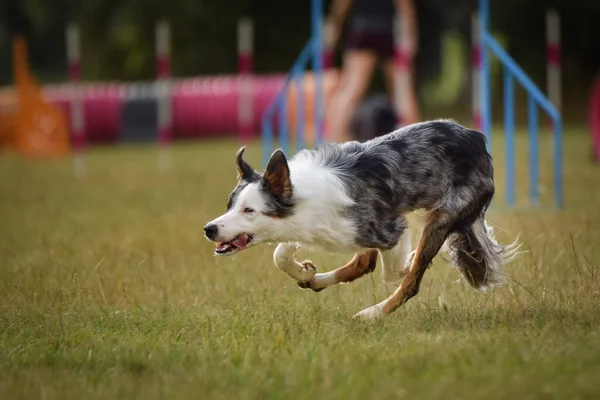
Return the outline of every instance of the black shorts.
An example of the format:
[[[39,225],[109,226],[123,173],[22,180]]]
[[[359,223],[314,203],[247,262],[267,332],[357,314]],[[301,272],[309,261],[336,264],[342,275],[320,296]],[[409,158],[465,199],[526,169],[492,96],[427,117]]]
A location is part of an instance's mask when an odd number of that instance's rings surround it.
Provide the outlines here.
[[[376,54],[380,60],[388,60],[393,58],[394,54],[394,38],[392,23],[387,21],[382,22],[371,20],[366,20],[363,18],[357,19],[350,22],[346,42],[346,50],[363,50],[372,52]]]

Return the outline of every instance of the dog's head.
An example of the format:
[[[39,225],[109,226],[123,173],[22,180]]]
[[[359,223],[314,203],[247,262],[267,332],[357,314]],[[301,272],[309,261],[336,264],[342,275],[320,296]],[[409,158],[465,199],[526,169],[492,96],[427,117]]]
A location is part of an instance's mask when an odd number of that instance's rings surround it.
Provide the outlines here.
[[[243,156],[245,147],[241,147],[236,154],[236,162],[238,183],[231,193],[228,199],[226,213],[211,221],[204,226],[205,235],[208,239],[217,243],[215,251],[216,255],[231,255],[257,244],[269,242],[276,240],[277,231],[281,228],[282,220],[293,214],[295,202],[288,164],[285,156],[282,150],[276,150],[271,156],[267,164],[265,171],[261,174],[244,161]]]

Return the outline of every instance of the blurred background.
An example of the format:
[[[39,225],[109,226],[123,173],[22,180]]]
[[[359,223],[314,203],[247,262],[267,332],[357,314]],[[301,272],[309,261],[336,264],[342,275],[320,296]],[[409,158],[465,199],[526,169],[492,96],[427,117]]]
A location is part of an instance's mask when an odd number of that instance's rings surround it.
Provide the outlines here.
[[[67,81],[67,56],[65,35],[66,25],[73,21],[80,25],[81,57],[81,79],[90,82],[127,81],[151,81],[156,78],[155,47],[155,28],[157,21],[164,19],[171,24],[171,75],[178,78],[236,74],[238,70],[237,41],[237,23],[242,16],[252,17],[254,24],[254,72],[258,74],[284,74],[289,70],[310,34],[310,0],[269,1],[232,0],[226,2],[199,0],[19,0],[29,20],[22,22],[28,42],[31,72],[44,84],[55,84]],[[545,11],[552,6],[559,12],[561,21],[563,100],[565,121],[585,124],[593,79],[600,70],[600,29],[600,2],[593,0],[504,0],[491,2],[491,30],[514,58],[541,88],[545,87],[546,60],[545,33]],[[424,117],[451,115],[456,117],[469,115],[471,16],[477,5],[475,0],[420,0],[416,3],[420,46],[414,63],[419,99]],[[11,85],[13,81],[12,46],[7,12],[2,12],[0,19],[0,85]],[[377,91],[383,88],[382,74],[377,72],[370,90]],[[501,85],[501,70],[496,63],[493,71],[494,83]],[[331,1],[324,0],[324,12],[329,12]],[[340,51],[338,46],[335,62],[339,65]],[[494,109],[502,108],[501,101],[495,101]],[[8,0],[0,0],[3,9]]]

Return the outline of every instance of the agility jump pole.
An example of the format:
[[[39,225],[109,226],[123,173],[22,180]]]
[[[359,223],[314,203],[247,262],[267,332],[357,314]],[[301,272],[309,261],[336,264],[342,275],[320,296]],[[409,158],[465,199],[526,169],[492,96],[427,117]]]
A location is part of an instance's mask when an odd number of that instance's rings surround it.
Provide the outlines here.
[[[515,206],[515,163],[514,90],[513,86],[515,81],[528,93],[529,145],[529,166],[530,202],[532,206],[537,206],[539,202],[538,139],[538,108],[542,109],[552,120],[553,142],[553,166],[554,196],[556,207],[560,209],[564,204],[563,181],[563,129],[562,115],[558,108],[537,86],[516,62],[511,57],[490,33],[489,28],[490,13],[489,0],[478,0],[479,6],[479,32],[481,40],[481,79],[480,94],[482,121],[482,131],[489,139],[491,134],[491,95],[489,53],[495,55],[502,64],[504,76],[504,112],[506,160],[506,202],[509,207]]]
[[[411,78],[412,70],[412,60],[409,52],[407,39],[406,24],[403,24],[397,15],[394,20],[394,83],[394,97],[393,102],[396,110],[399,126],[403,126],[407,123],[406,112],[407,107],[406,88],[412,84]]]
[[[546,35],[547,77],[547,91],[549,99],[560,113],[562,110],[562,96],[561,73],[561,56],[560,33],[560,18],[558,13],[553,9],[549,9],[546,14]]]
[[[80,83],[81,77],[80,54],[80,39],[79,30],[76,24],[70,23],[67,27],[66,35],[67,45],[68,77],[71,84],[70,91],[71,127],[72,141],[74,148],[74,169],[75,175],[79,178],[83,178],[86,172],[85,165],[85,161],[83,157],[83,152],[85,145],[85,125],[83,106],[83,91]]]
[[[482,131],[482,118],[480,106],[481,102],[480,97],[481,87],[480,83],[482,78],[481,75],[481,57],[482,53],[481,48],[481,36],[479,24],[479,14],[475,12],[471,17],[472,48],[472,52],[471,63],[472,61],[471,85],[472,95],[471,93],[473,126],[475,130]]]
[[[320,145],[324,141],[324,93],[323,70],[323,0],[311,0],[311,37],[313,42],[312,61],[313,72],[315,79],[315,100],[314,104],[315,110],[314,115],[315,119],[314,128],[315,126],[314,145]]]
[[[242,143],[247,144],[253,136],[254,124],[253,95],[253,77],[252,73],[253,67],[253,49],[254,45],[253,28],[253,22],[251,18],[247,17],[242,17],[238,22],[238,78],[239,82],[238,89],[238,133]]]
[[[168,150],[172,139],[173,125],[171,94],[171,64],[170,55],[171,51],[170,47],[170,27],[167,21],[161,20],[156,24],[156,51],[157,91],[158,123],[158,133],[159,151],[158,156],[159,170],[164,171],[168,170],[171,164],[171,160]]]
[[[557,11],[553,9],[549,9],[546,13],[546,54],[547,66],[546,85],[549,100],[554,104],[558,111],[562,111],[561,57],[560,24],[560,17]],[[471,22],[472,42],[472,114],[474,127],[479,130],[483,129],[480,98],[482,90],[481,64],[482,66],[481,31],[479,14],[476,12],[472,14]]]

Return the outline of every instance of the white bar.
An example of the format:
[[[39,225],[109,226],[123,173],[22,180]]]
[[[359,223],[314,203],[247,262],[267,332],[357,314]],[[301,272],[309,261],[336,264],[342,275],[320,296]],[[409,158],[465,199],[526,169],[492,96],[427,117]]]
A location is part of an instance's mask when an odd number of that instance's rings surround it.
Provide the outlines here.
[[[560,60],[558,61],[558,65],[556,65],[547,60],[547,82],[548,98],[555,106],[560,111],[562,108],[561,67]],[[547,11],[546,20],[547,21],[546,26],[547,48],[554,47],[558,49],[560,55],[560,20],[559,15],[555,10],[551,9]]]
[[[252,54],[253,50],[253,22],[251,18],[247,17],[241,17],[238,23],[238,54]]]
[[[170,107],[170,84],[169,77],[161,77],[155,84],[151,86],[151,97],[157,98],[158,108],[158,125],[159,129],[170,126],[172,118]],[[170,63],[170,27],[167,21],[162,20],[157,23],[156,30],[156,48],[157,62],[162,58],[166,59],[166,61]]]
[[[558,13],[553,9],[548,10],[546,15],[547,21],[546,30],[547,40],[549,44],[553,44],[560,45],[560,22]]]
[[[71,96],[71,126],[74,134],[81,134],[83,130],[84,126],[83,103],[83,97],[82,90],[80,86],[76,84],[75,87],[71,88],[72,92]]]
[[[252,104],[252,79],[248,77],[240,78],[240,94],[239,115],[239,119],[240,123],[245,124],[251,123],[253,115]]]
[[[145,86],[146,90],[146,94],[157,100],[157,120],[159,137],[166,131],[170,131],[172,126],[171,99],[171,83],[170,76],[159,76],[153,85]],[[161,62],[166,62],[169,67],[167,74],[170,75],[171,32],[169,22],[162,20],[156,24],[156,58],[157,68],[160,68]],[[159,171],[164,172],[170,169],[171,165],[170,154],[165,146],[160,143],[158,153],[158,165]],[[157,73],[162,75],[162,71],[158,70]]]
[[[156,93],[158,101],[158,124],[159,128],[166,127],[170,127],[172,120],[170,105],[170,83],[166,80],[161,81],[157,82]]]
[[[156,28],[156,55],[160,57],[169,57],[170,53],[170,30],[168,22],[162,20],[157,23]]]
[[[251,128],[253,124],[253,87],[252,70],[242,70],[239,71],[238,124],[240,131],[240,135],[246,133],[246,130]],[[246,62],[253,59],[254,36],[253,33],[253,20],[248,17],[241,17],[238,23],[238,56],[240,62]]]
[[[69,23],[66,34],[67,38],[67,59],[69,63],[75,62],[79,63],[80,58],[79,37],[79,31],[75,23]]]

